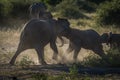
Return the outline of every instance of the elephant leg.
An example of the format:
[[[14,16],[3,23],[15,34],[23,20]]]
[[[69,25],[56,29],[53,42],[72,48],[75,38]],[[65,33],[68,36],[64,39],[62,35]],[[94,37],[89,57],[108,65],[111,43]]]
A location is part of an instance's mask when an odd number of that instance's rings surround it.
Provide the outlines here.
[[[97,48],[93,49],[93,52],[97,54],[108,63],[110,63],[108,58],[106,54],[104,52],[102,48],[102,44],[100,47],[95,47]]]
[[[22,44],[21,46],[21,43],[20,43],[16,52],[9,63],[12,65],[14,65],[15,61],[17,57],[21,52],[25,50],[25,48]]]
[[[57,60],[58,51],[57,47],[55,43],[55,40],[54,40],[50,42],[50,46],[54,52],[53,55],[52,59],[53,58],[55,60]]]
[[[81,49],[81,47],[76,47],[74,53],[73,58],[76,62],[77,61],[77,57],[79,53],[79,52]]]
[[[74,47],[72,43],[70,41],[69,46],[67,50],[68,53],[72,52],[74,49]]]
[[[39,63],[41,63],[43,65],[47,64],[44,60],[44,47],[37,46],[36,48],[35,46],[35,49],[38,55]]]

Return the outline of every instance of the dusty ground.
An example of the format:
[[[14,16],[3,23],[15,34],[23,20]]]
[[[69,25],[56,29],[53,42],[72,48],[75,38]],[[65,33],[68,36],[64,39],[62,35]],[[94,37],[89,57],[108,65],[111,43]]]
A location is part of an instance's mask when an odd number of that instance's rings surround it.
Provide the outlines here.
[[[18,44],[19,42],[19,38],[21,30],[19,29],[17,30],[6,30],[8,31],[2,30],[0,32],[0,52],[1,56],[3,54],[10,55],[8,56],[10,60],[11,56],[12,57],[17,49]],[[59,58],[57,62],[60,63],[66,63],[73,62],[73,52],[71,53],[67,53],[66,50],[67,50],[69,41],[66,39],[65,38],[65,43],[63,47],[59,47],[60,43],[61,44],[59,40],[57,42],[59,53],[59,57],[57,58]],[[27,50],[23,52],[18,56],[17,61],[18,61],[19,59],[20,61],[23,56],[27,56],[34,62],[36,63],[34,64],[38,64],[38,58],[35,50],[34,49],[30,49],[28,50]],[[45,47],[45,59],[48,64],[56,63],[56,61],[52,60],[53,51],[51,50],[49,44]],[[90,53],[90,51],[83,49],[82,49],[79,54],[78,59],[78,61],[84,60],[82,59],[86,56]]]

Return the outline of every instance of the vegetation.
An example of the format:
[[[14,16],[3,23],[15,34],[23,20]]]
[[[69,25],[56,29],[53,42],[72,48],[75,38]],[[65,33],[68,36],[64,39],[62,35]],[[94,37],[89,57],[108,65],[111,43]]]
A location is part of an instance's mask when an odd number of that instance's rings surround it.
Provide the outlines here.
[[[23,68],[27,68],[31,65],[32,65],[36,64],[27,56],[22,56],[24,57],[20,60],[22,61],[17,62],[17,65],[22,67]]]
[[[101,76],[97,75],[95,76],[94,74],[94,76],[86,74],[83,75],[78,73],[78,69],[76,64],[75,64],[70,68],[70,72],[68,73],[64,72],[58,75],[51,75],[43,73],[39,73],[33,74],[31,78],[29,79],[32,80],[107,80],[112,79],[110,80],[119,79],[117,77],[109,75],[103,75]]]
[[[84,59],[83,63],[82,64],[87,66],[90,67],[105,67],[118,68],[120,67],[120,63],[116,62],[120,60],[119,56],[120,58],[120,53],[118,49],[114,48],[114,49],[107,50],[106,53],[108,58],[110,62],[109,64],[104,60],[97,56],[90,55]],[[102,64],[102,65],[101,66],[101,64]]]
[[[64,0],[56,6],[56,11],[58,11],[59,12],[61,16],[66,17],[72,19],[86,18],[86,16],[82,13],[85,12],[91,12],[95,10],[95,4],[89,3],[89,2],[81,0]],[[90,5],[92,4],[92,6]]]
[[[120,15],[119,17],[120,11],[120,4],[119,6],[120,2],[119,0],[113,0],[109,2],[107,0],[106,2],[101,4],[98,9],[97,12],[98,17],[97,15],[98,18],[97,19],[98,24],[104,25],[120,25],[119,21],[120,23]],[[118,27],[119,27],[120,26],[118,26]]]
[[[0,12],[1,10],[0,14],[0,18],[5,19],[5,18],[14,17],[20,17],[25,18],[23,19],[30,17],[28,16],[29,12],[28,9],[31,4],[34,3],[39,2],[43,2],[47,4],[48,5],[54,6],[54,5],[58,4],[61,0],[52,1],[50,0],[0,0]]]
[[[0,3],[0,12],[1,10],[0,15],[1,21],[4,21],[9,18],[13,18],[14,16],[14,18],[21,17],[23,19],[29,18],[29,11],[28,9],[31,4],[37,2],[43,2],[47,5],[50,10],[58,13],[59,15],[60,16],[65,17],[71,19],[88,18],[84,13],[89,12],[95,12],[97,8],[97,16],[95,20],[98,22],[95,22],[101,25],[117,25],[119,27],[120,24],[119,23],[120,21],[119,20],[120,16],[119,18],[120,4],[119,6],[120,1],[118,0],[98,0],[100,1],[92,0],[58,0],[54,1],[48,0],[33,0],[35,1],[31,0],[1,0]],[[99,8],[98,5],[98,4],[100,4]]]

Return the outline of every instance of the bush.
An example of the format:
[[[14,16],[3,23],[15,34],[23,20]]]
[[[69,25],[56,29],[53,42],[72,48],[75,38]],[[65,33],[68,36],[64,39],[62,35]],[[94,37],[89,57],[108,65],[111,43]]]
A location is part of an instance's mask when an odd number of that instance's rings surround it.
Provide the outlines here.
[[[91,55],[85,58],[83,64],[86,66],[99,67],[108,67],[119,68],[120,66],[120,62],[119,64],[120,58],[120,54],[119,50],[114,48],[115,49],[111,49],[107,51],[106,51],[108,59],[110,63],[109,64],[104,60],[101,58],[100,57]],[[102,64],[102,65],[101,66],[101,64]]]
[[[112,1],[110,0],[86,0],[93,3],[94,3],[98,5],[106,1]]]
[[[47,77],[48,79],[48,75],[43,73],[39,74],[41,73],[37,73],[37,74],[32,75],[33,80],[48,80]]]
[[[97,15],[98,13],[97,18],[98,19],[96,19],[98,24],[103,25],[116,25],[116,26],[120,25],[120,0],[111,0],[113,1],[109,2],[108,1],[100,5],[100,6],[97,11]]]
[[[78,65],[77,64],[73,64],[69,69],[70,70],[70,74],[73,75],[78,75]]]
[[[15,17],[28,18],[29,16],[28,17],[29,11],[28,9],[29,7],[32,3],[27,3],[19,2],[15,1],[17,2],[11,2],[13,6],[11,13],[10,12],[11,17]]]
[[[71,7],[69,7],[69,6],[65,8],[60,11],[61,16],[66,17],[70,19],[72,18],[73,19],[83,18],[83,14],[81,14],[79,10],[77,8]]]
[[[12,6],[13,7],[9,0],[1,0],[0,3],[0,17],[3,18],[7,16],[9,16],[9,14],[12,10]]]
[[[43,2],[49,5],[54,6],[61,2],[63,0],[40,0]]]
[[[0,18],[5,19],[3,18],[16,17],[20,17],[27,18],[29,13],[28,14],[28,9],[31,4],[36,2],[40,2],[42,0],[0,0]]]
[[[36,64],[27,56],[23,56],[22,60],[18,62],[17,61],[17,65],[21,66],[23,68],[27,68],[31,65],[32,65]]]
[[[88,0],[89,1],[85,0],[77,0],[77,5],[79,8],[81,10],[85,12],[94,12],[96,10],[97,6],[95,3],[91,2]]]
[[[120,52],[118,48],[113,48],[108,51],[107,52],[111,65],[110,63],[111,68],[112,67],[118,67],[119,69],[120,65],[120,62],[119,64],[120,58]]]
[[[84,15],[80,12],[79,6],[77,4],[77,0],[63,0],[61,3],[56,6],[56,11],[60,12],[60,16],[70,18],[76,19],[80,18],[84,18],[86,16]]]

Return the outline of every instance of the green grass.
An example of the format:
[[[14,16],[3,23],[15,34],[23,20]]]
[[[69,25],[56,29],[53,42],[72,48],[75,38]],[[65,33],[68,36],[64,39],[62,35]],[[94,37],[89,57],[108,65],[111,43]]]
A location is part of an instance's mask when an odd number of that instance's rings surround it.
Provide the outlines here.
[[[94,75],[83,74],[85,75],[80,74],[82,75],[73,75],[65,73],[58,75],[50,75],[42,73],[43,74],[35,74],[28,80],[119,80],[120,76],[119,78],[119,75],[110,75],[112,74],[100,76],[98,75],[95,76],[96,75],[92,76]]]

